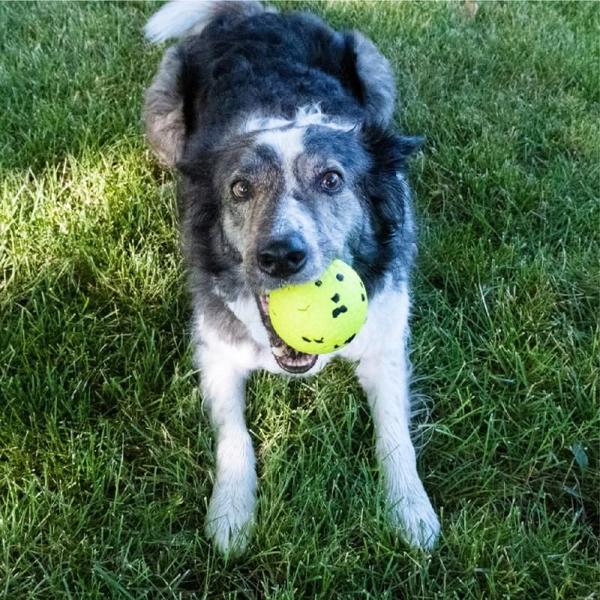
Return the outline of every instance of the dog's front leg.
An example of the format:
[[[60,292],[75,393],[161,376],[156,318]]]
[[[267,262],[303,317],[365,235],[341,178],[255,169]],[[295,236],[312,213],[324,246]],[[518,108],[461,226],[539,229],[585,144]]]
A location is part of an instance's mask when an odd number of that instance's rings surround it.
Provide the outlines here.
[[[245,421],[245,384],[248,372],[236,365],[229,362],[230,356],[219,356],[206,349],[200,355],[198,360],[201,371],[201,380],[205,406],[216,436],[216,475],[206,521],[206,533],[223,553],[238,553],[243,551],[247,545],[254,516],[256,496],[256,482],[255,459],[252,443]]]
[[[375,427],[377,455],[383,471],[386,495],[393,525],[401,527],[412,545],[426,549],[432,549],[438,536],[440,527],[437,517],[417,472],[415,451],[410,436],[409,428],[410,416],[410,403],[408,379],[408,367],[405,348],[401,347],[392,352],[386,352],[386,356],[375,356],[361,360],[356,372],[367,395]]]

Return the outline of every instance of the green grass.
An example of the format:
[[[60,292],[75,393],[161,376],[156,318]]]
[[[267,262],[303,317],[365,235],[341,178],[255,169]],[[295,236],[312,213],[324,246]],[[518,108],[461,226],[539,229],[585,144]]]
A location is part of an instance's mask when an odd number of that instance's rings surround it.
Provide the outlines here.
[[[421,427],[420,471],[442,517],[443,538],[430,556],[409,550],[385,525],[369,415],[349,365],[335,365],[316,379],[287,381],[258,373],[249,388],[248,420],[258,453],[260,477],[259,526],[247,556],[227,564],[204,539],[202,529],[213,464],[211,437],[197,394],[187,332],[188,304],[179,257],[172,176],[159,170],[145,146],[140,125],[141,96],[158,62],[161,50],[146,47],[139,30],[156,5],[133,3],[0,3],[0,588],[4,598],[184,598],[208,596],[271,598],[593,598],[599,592],[599,295],[599,9],[596,3],[484,3],[472,20],[458,4],[318,4],[314,8],[338,27],[359,27],[376,41],[396,66],[400,93],[397,121],[406,132],[426,134],[429,143],[412,170],[421,229],[413,324],[414,388],[431,413]]]

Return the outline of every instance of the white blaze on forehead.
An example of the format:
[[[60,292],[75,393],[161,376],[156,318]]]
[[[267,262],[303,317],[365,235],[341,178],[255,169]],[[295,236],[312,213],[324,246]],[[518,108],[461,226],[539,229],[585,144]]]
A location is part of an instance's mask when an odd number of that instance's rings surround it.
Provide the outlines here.
[[[304,144],[303,139],[305,128],[284,128],[267,130],[259,134],[256,138],[256,144],[261,145],[265,145],[272,149],[278,157],[283,170],[286,184],[286,188],[290,188],[294,181],[293,165],[296,160],[304,151]]]

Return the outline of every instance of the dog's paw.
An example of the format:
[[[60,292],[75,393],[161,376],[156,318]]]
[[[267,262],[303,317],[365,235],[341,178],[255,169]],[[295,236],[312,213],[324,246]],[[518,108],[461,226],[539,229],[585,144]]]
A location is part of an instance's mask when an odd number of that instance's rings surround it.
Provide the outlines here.
[[[440,523],[427,495],[424,491],[422,494],[416,494],[390,503],[391,520],[393,525],[401,529],[410,544],[414,547],[428,551],[434,548],[440,533]]]
[[[253,490],[244,489],[243,485],[234,486],[217,482],[214,487],[207,514],[205,528],[206,535],[211,539],[221,553],[228,555],[239,555],[245,550],[250,539],[254,518],[255,496]]]

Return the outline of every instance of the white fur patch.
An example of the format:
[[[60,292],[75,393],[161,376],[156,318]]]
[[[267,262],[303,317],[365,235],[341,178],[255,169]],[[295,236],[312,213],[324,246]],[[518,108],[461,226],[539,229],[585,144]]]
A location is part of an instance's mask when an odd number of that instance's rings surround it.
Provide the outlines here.
[[[410,365],[407,355],[408,320],[410,304],[407,288],[403,286],[400,290],[389,289],[384,291],[374,299],[369,308],[367,323],[343,355],[358,360],[357,374],[368,398],[375,428],[377,454],[383,474],[388,507],[392,524],[402,529],[408,539],[413,545],[427,549],[433,548],[439,534],[440,525],[417,472],[415,452],[410,435],[410,394],[409,389]]]
[[[213,16],[216,7],[223,4],[223,0],[204,0],[200,1],[186,0],[172,0],[161,7],[149,20],[144,28],[145,37],[153,43],[160,43],[172,38],[180,38],[193,28],[195,33],[200,33]]]
[[[304,128],[286,128],[282,129],[276,128],[266,130],[259,134],[255,141],[259,144],[264,144],[272,147],[280,158],[287,182],[294,181],[293,167],[294,161],[304,150],[303,138],[304,132]]]
[[[318,125],[341,131],[351,131],[356,125],[356,123],[330,116],[323,113],[319,104],[313,104],[311,105],[299,107],[293,119],[285,119],[281,117],[270,117],[258,115],[254,115],[245,120],[240,130],[240,133],[249,133],[286,128],[300,128],[312,125]]]
[[[159,43],[172,38],[179,38],[185,35],[195,35],[200,34],[209,21],[219,12],[237,13],[238,15],[249,16],[263,12],[277,12],[276,8],[269,6],[263,6],[259,0],[171,0],[161,7],[149,20],[144,29],[147,39],[153,43]]]
[[[206,519],[206,533],[223,553],[239,552],[244,549],[249,538],[254,516],[256,492],[255,458],[251,440],[245,422],[244,413],[245,407],[244,384],[250,370],[257,367],[255,347],[251,342],[233,346],[224,342],[215,330],[207,326],[202,316],[197,316],[194,324],[195,360],[201,371],[201,384],[203,392],[203,402],[216,433],[216,466],[215,481]]]
[[[341,351],[341,355],[352,361],[359,361],[364,358],[389,354],[393,356],[398,354],[405,344],[408,331],[408,322],[410,305],[408,292],[405,286],[395,290],[388,285],[373,300],[369,300],[369,307],[367,321],[352,343]]]
[[[205,530],[222,553],[241,553],[248,543],[254,519],[257,480],[255,466],[255,458],[251,440],[245,425],[239,428],[223,429],[219,432],[217,444],[217,464],[216,477],[206,518]]]
[[[260,347],[269,348],[269,339],[267,331],[263,323],[255,298],[248,296],[241,296],[232,302],[227,302],[227,306],[240,321],[245,324],[251,337]]]

